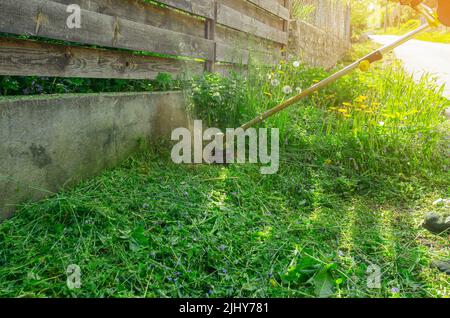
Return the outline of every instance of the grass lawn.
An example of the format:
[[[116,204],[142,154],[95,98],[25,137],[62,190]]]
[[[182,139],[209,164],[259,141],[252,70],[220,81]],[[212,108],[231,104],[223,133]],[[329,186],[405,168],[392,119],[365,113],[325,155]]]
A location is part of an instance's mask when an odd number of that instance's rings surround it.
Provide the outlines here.
[[[294,149],[285,149],[279,175],[261,176],[256,165],[212,166],[186,166],[172,164],[169,158],[149,152],[129,160],[120,167],[82,184],[75,189],[38,203],[24,205],[14,218],[0,225],[0,295],[14,297],[78,296],[85,297],[125,296],[130,297],[218,297],[223,296],[256,297],[311,297],[315,296],[358,297],[440,297],[450,289],[449,277],[429,267],[432,259],[449,258],[448,237],[432,236],[420,227],[423,214],[432,209],[444,212],[445,207],[431,206],[435,199],[448,196],[448,179],[436,180],[435,184],[412,178],[372,175],[361,176],[321,162],[312,149]],[[66,267],[74,263],[81,267],[82,289],[69,290],[66,285]],[[368,267],[372,264],[381,268],[381,289],[367,288]]]
[[[170,161],[169,145],[161,143],[143,151],[119,167],[40,202],[23,204],[12,219],[0,224],[0,296],[19,297],[381,297],[448,297],[450,289],[448,276],[429,266],[433,260],[450,258],[448,235],[433,236],[420,227],[424,214],[430,211],[445,213],[448,207],[433,204],[437,199],[450,197],[450,181],[445,137],[448,132],[441,114],[448,104],[425,80],[417,85],[401,72],[375,70],[365,74],[357,73],[268,122],[283,129],[279,174],[262,176],[257,165],[175,165]],[[215,110],[228,108],[231,115],[236,95],[250,109],[264,99],[276,104],[282,96],[281,86],[273,85],[273,76],[281,83],[298,80],[292,87],[309,85],[327,73],[315,70],[287,70],[282,67],[270,74],[272,85],[258,86],[251,76],[241,85],[215,78],[204,80],[194,88],[201,111],[206,111],[215,102],[210,118],[223,118]],[[81,289],[68,289],[66,269],[72,263],[81,268]],[[242,88],[225,101],[225,93]],[[380,272],[380,289],[376,285],[377,268]]]

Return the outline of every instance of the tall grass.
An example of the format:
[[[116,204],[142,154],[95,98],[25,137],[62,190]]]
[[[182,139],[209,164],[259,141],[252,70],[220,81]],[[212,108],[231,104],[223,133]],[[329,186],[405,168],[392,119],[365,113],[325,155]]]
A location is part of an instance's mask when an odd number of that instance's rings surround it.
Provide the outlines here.
[[[376,68],[366,73],[357,72],[344,78],[286,110],[267,120],[263,125],[280,129],[282,139],[286,145],[311,149],[321,160],[360,171],[361,173],[386,171],[390,173],[417,174],[425,175],[432,171],[441,171],[449,164],[447,135],[448,124],[445,119],[444,111],[450,104],[448,100],[442,97],[442,87],[437,86],[430,76],[424,76],[416,83],[412,77],[406,74],[395,64],[385,69]],[[220,128],[238,126],[329,75],[329,73],[319,68],[311,68],[297,61],[294,57],[271,68],[254,65],[249,66],[246,76],[235,74],[228,78],[215,74],[194,80],[193,103],[193,110],[211,125],[219,123]]]

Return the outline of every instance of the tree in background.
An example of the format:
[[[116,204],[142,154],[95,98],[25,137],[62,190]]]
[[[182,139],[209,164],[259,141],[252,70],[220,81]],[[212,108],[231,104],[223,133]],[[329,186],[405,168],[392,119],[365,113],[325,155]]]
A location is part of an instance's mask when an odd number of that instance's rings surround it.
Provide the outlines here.
[[[361,37],[361,36],[367,32],[369,25],[369,20],[370,22],[369,15],[375,10],[377,1],[369,0],[350,0],[351,10],[351,23],[352,41],[358,41]]]

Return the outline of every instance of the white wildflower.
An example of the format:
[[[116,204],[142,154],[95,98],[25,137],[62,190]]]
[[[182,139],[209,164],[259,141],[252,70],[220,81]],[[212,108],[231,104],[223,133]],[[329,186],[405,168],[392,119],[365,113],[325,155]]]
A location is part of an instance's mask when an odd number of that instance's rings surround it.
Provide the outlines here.
[[[292,92],[292,88],[289,86],[284,86],[283,89],[282,89],[285,94],[291,94]]]
[[[281,82],[277,79],[274,79],[271,81],[271,85],[275,87],[279,85],[280,83]]]
[[[302,88],[300,87],[296,87],[296,89],[295,89],[297,93],[301,93],[302,92]]]
[[[384,126],[385,124],[385,122],[381,121],[378,123],[380,126]]]
[[[298,68],[300,66],[300,62],[298,61],[294,61],[293,63],[293,67]]]

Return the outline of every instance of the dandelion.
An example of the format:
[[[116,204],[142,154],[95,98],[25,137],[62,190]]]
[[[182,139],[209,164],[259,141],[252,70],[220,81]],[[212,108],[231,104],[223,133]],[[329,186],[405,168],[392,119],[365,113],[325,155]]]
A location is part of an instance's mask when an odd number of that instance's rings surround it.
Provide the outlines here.
[[[294,61],[293,63],[293,67],[296,68],[298,68],[300,66],[300,62],[298,61]]]
[[[354,100],[356,101],[354,102],[361,103],[367,100],[367,96],[362,95],[358,97]]]
[[[275,87],[279,85],[280,83],[281,82],[277,79],[274,79],[271,81],[271,85]]]
[[[291,94],[292,92],[292,88],[289,86],[284,86],[282,90],[283,90],[283,91],[287,96],[287,94]]]
[[[347,107],[351,107],[352,105],[352,104],[348,102],[344,102],[343,105],[343,106]]]
[[[297,93],[301,93],[302,92],[302,88],[300,87],[296,87],[296,89],[295,89]]]
[[[347,113],[347,109],[343,108],[339,108],[341,109],[338,109],[338,112],[343,114]]]
[[[330,159],[326,159],[324,163],[326,164],[324,165],[331,165],[332,164],[332,160]]]

